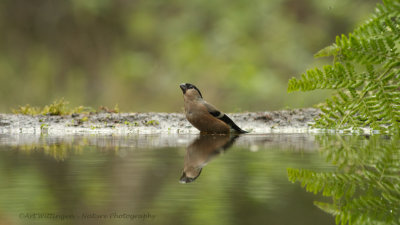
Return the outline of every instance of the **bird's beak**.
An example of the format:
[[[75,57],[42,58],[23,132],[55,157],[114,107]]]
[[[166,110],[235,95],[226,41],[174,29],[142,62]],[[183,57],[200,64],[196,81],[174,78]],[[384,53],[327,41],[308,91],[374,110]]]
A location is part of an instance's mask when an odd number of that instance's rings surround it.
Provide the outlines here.
[[[185,84],[183,83],[184,84],[180,84],[180,87],[183,93],[184,95],[187,89]]]
[[[187,177],[185,172],[183,172],[181,177],[180,178],[179,182],[182,183],[189,183],[193,181],[191,178]]]
[[[182,183],[190,183],[197,179],[202,171],[202,168],[199,168],[199,173],[194,177],[188,177],[186,173],[187,172],[183,172],[179,182]]]

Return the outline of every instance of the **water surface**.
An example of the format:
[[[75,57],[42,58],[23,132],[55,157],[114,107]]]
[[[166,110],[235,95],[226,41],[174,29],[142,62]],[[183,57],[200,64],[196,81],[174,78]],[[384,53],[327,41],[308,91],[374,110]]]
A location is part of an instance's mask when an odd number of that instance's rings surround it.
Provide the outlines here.
[[[0,224],[257,224],[335,224],[335,215],[345,216],[346,209],[343,204],[361,196],[366,192],[363,188],[363,172],[368,171],[368,182],[379,181],[377,185],[393,185],[380,190],[378,197],[399,198],[398,141],[390,137],[384,137],[296,134],[270,134],[266,135],[243,135],[239,137],[189,135],[67,136],[0,135]],[[396,220],[399,210],[388,201],[381,204],[386,208],[381,216],[387,219],[386,210]],[[385,169],[379,173],[381,177],[375,177],[379,171],[380,162],[385,164]],[[349,209],[354,216],[363,213]],[[328,193],[314,195],[306,191],[319,193],[323,191]],[[375,149],[387,149],[377,154]],[[334,180],[342,175],[342,180]],[[389,157],[388,162],[381,161]],[[379,216],[373,218],[382,221]],[[368,190],[374,193],[378,190]]]

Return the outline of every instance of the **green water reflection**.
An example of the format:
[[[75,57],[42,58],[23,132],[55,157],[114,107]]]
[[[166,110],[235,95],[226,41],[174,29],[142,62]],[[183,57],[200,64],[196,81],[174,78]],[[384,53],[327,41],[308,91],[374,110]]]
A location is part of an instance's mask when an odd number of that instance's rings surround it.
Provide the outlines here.
[[[266,135],[243,135],[238,137],[183,135],[92,136],[77,136],[55,137],[28,135],[12,136],[0,135],[0,224],[257,224],[335,224],[335,215],[338,222],[350,221],[354,224],[373,224],[377,221],[386,224],[398,223],[400,198],[399,189],[399,139],[385,136],[352,136],[297,134],[270,134]],[[288,173],[290,181],[300,181],[307,191],[324,194],[313,195],[307,192],[299,185],[288,182]],[[185,172],[187,177],[195,179],[182,183],[182,176]]]
[[[337,171],[322,172],[311,169],[288,169],[289,179],[294,182],[299,181],[304,188],[309,192],[318,193],[322,192],[323,195],[332,197],[333,201],[327,202],[315,201],[315,205],[324,211],[336,217],[336,224],[400,224],[400,141],[399,137],[377,135],[373,136],[334,136],[320,135],[317,139],[321,147],[321,151],[326,159],[337,166]]]
[[[235,141],[239,136],[219,135],[201,135],[187,147],[186,154],[184,158],[184,166],[182,175],[180,179],[180,183],[188,183],[192,182],[197,179],[201,172],[204,166],[213,158],[218,155],[222,153],[231,147]]]

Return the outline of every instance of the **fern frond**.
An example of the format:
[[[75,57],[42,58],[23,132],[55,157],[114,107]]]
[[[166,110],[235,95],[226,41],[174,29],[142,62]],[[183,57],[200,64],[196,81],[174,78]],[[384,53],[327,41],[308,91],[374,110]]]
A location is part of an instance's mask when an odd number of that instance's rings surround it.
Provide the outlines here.
[[[378,5],[375,12],[370,19],[347,36],[345,35],[337,36],[335,43],[319,51],[315,56],[319,57],[334,56],[334,65],[326,65],[321,69],[317,68],[309,70],[302,74],[300,79],[294,78],[290,79],[288,85],[288,92],[299,91],[310,91],[318,89],[329,89],[337,91],[332,97],[326,100],[326,104],[321,109],[323,113],[316,121],[314,126],[320,128],[347,129],[345,128],[357,129],[368,127],[385,132],[395,132],[400,133],[400,33],[400,0],[386,0],[383,5]]]
[[[375,135],[366,137],[362,136],[320,135],[315,138],[321,147],[320,151],[333,163],[338,166],[337,171],[321,172],[312,171],[312,170],[287,168],[288,177],[291,182],[299,182],[308,192],[321,193],[325,196],[332,196],[332,203],[320,202],[313,203],[324,211],[331,214],[336,217],[336,224],[400,224],[400,179],[399,175],[400,171],[400,141],[399,136],[387,136]]]

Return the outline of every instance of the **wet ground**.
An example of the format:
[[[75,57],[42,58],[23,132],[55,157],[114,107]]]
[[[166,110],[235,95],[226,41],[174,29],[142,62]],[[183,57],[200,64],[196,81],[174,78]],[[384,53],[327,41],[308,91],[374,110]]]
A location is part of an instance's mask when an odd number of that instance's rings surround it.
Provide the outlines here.
[[[97,114],[77,114],[62,116],[52,116],[40,115],[36,116],[7,114],[0,114],[0,133],[10,133],[14,134],[19,133],[36,134],[40,133],[55,134],[77,134],[82,133],[86,134],[90,133],[105,134],[121,134],[138,133],[143,134],[166,133],[198,133],[198,130],[192,127],[183,114],[179,113],[99,113]],[[313,108],[288,110],[265,112],[231,113],[227,114],[232,120],[242,128],[252,133],[267,133],[276,132],[283,133],[304,132],[309,131],[308,124],[313,122],[314,118],[317,117],[320,111]]]

